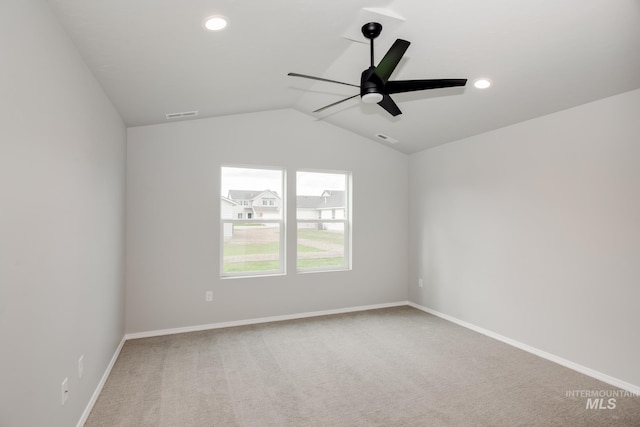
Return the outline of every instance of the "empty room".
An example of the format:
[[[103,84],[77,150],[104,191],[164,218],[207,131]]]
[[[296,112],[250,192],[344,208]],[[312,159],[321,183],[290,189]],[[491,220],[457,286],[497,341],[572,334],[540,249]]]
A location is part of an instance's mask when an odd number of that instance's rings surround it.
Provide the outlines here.
[[[0,427],[153,426],[640,426],[640,3],[636,0],[551,1],[397,0],[310,1],[305,0],[4,0],[0,1]]]

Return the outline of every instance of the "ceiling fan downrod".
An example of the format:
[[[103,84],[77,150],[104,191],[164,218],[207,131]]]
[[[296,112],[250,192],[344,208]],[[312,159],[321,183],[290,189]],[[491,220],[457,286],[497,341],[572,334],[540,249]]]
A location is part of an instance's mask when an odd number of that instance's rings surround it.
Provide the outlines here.
[[[374,67],[374,39],[380,35],[382,29],[382,25],[375,22],[371,22],[364,25],[361,30],[365,38],[370,39],[370,61],[371,67]]]

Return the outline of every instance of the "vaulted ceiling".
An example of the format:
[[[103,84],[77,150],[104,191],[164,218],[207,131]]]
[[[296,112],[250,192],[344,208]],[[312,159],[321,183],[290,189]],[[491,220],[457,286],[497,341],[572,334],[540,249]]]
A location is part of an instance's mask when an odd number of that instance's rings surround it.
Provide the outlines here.
[[[188,118],[166,119],[168,113],[197,111],[200,118],[291,107],[400,151],[410,153],[627,91],[640,88],[640,0],[541,0],[517,1],[495,0],[395,0],[315,0],[48,0],[64,27],[128,126],[164,123]],[[359,88],[286,76],[290,71],[359,85],[360,73],[369,66],[369,47],[359,28],[371,19],[382,23],[384,28],[375,42],[376,64],[398,37],[412,42],[391,79],[468,78],[468,86],[392,95],[403,114],[393,117],[376,105],[364,104],[356,97],[317,114],[311,111],[357,93]],[[229,17],[230,26],[221,32],[208,32],[201,27],[205,17],[218,14]],[[474,88],[473,80],[484,77],[492,80],[493,87],[483,90]],[[395,145],[377,138],[377,133],[398,140]]]

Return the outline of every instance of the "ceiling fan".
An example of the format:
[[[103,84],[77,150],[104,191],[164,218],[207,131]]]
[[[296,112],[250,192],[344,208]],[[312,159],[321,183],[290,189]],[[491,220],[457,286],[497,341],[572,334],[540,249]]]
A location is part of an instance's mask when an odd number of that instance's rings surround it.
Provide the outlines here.
[[[289,76],[299,77],[356,87],[360,88],[360,93],[325,106],[314,111],[319,112],[360,95],[363,102],[370,104],[376,103],[394,117],[403,113],[389,95],[399,93],[432,89],[465,86],[468,79],[438,79],[416,80],[403,80],[393,81],[389,79],[411,42],[401,39],[397,39],[377,66],[374,66],[374,39],[379,36],[382,30],[382,25],[376,22],[369,22],[362,27],[363,36],[370,40],[370,51],[371,63],[370,67],[362,72],[360,86],[348,83],[297,73],[288,73]]]

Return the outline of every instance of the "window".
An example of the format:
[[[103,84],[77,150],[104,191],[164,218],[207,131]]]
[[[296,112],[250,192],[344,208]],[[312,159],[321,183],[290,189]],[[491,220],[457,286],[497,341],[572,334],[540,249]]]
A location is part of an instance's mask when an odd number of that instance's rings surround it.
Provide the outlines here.
[[[234,167],[221,167],[221,236],[221,264],[220,268],[222,276],[246,276],[284,273],[284,220],[283,203],[275,203],[284,196],[284,171],[280,169]],[[265,207],[263,203],[252,203],[262,198],[265,194],[275,202]]]
[[[236,167],[226,166],[221,168],[221,247],[220,271],[222,276],[248,276],[284,274],[286,261],[285,254],[286,229],[285,200],[285,173],[283,169],[260,167]],[[291,230],[297,240],[296,265],[298,272],[347,270],[351,268],[351,175],[347,172],[325,171],[297,171],[296,176],[296,228]]]
[[[350,213],[350,173],[330,172],[298,171],[296,175],[296,195],[297,245],[297,271],[318,271],[350,269],[350,238],[351,234]]]

